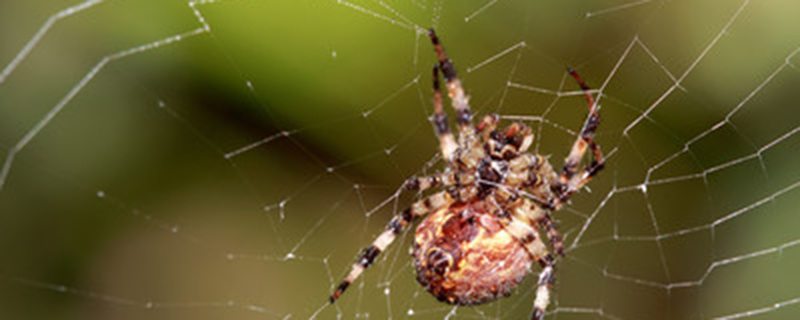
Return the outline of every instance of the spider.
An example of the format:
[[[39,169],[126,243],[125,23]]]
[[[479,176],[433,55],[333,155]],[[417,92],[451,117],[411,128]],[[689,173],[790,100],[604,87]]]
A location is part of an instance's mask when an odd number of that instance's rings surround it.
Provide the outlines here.
[[[457,305],[478,305],[509,295],[531,270],[532,261],[537,261],[542,268],[538,279],[531,319],[542,320],[549,303],[556,261],[539,234],[540,230],[545,234],[550,246],[559,255],[564,255],[562,238],[554,223],[550,213],[558,210],[604,166],[604,156],[593,138],[600,121],[597,106],[586,84],[574,70],[568,69],[583,91],[589,107],[589,115],[565,162],[559,175],[545,157],[527,152],[533,141],[532,128],[517,121],[498,131],[499,115],[488,115],[474,127],[468,99],[454,69],[433,29],[429,33],[438,59],[433,71],[434,114],[432,118],[446,169],[430,176],[409,178],[404,185],[405,189],[420,192],[433,188],[445,189],[416,202],[390,220],[386,228],[369,247],[365,248],[346,277],[330,296],[329,303],[334,303],[342,294],[376,259],[395,239],[399,234],[415,221],[430,213],[417,227],[412,253],[418,282],[440,301]],[[444,75],[449,97],[457,115],[458,141],[451,131],[442,104],[439,72]],[[593,160],[583,167],[579,166],[587,148],[592,150]]]

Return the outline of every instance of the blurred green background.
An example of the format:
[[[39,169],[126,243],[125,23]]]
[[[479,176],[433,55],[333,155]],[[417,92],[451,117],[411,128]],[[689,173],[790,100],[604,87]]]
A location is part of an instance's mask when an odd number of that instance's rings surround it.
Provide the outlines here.
[[[586,105],[564,70],[573,66],[592,88],[600,89],[603,121],[596,139],[610,157],[606,168],[568,208],[555,214],[571,248],[559,263],[556,292],[549,319],[703,319],[750,313],[756,319],[792,319],[798,313],[800,252],[796,249],[800,175],[797,169],[800,120],[797,104],[800,2],[792,1],[443,1],[307,1],[230,0],[190,3],[175,0],[13,1],[0,2],[0,156],[4,161],[0,199],[0,317],[27,319],[291,319],[417,318],[527,319],[532,307],[535,276],[529,277],[513,296],[483,306],[454,308],[436,301],[416,283],[408,250],[414,230],[401,237],[335,306],[324,307],[332,287],[344,276],[360,248],[369,244],[393,215],[414,200],[415,194],[395,194],[405,178],[438,170],[437,145],[428,117],[432,114],[430,69],[435,59],[424,29],[435,26],[458,70],[477,114],[496,112],[507,118],[522,118],[536,129],[536,150],[560,165],[585,117]]]

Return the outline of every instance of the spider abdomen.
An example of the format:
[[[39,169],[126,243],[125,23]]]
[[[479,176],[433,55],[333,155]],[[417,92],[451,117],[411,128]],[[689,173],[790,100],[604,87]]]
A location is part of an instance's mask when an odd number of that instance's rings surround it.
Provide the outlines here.
[[[429,216],[418,226],[413,251],[418,281],[439,300],[456,305],[472,305],[484,303],[509,295],[530,271],[532,260],[522,244],[505,231],[495,217],[486,211],[484,202],[478,201],[468,204],[463,204],[438,210]]]

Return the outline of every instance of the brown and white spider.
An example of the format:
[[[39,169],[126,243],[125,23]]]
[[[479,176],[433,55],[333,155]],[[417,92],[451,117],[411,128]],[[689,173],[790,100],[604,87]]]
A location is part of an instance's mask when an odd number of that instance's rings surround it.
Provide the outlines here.
[[[417,228],[413,252],[418,281],[439,300],[455,305],[476,305],[509,295],[530,271],[532,262],[536,259],[543,269],[540,273],[531,318],[541,320],[549,303],[551,287],[554,281],[555,260],[540,237],[539,230],[543,230],[553,250],[563,256],[563,242],[549,213],[560,209],[569,198],[603,168],[604,158],[593,138],[600,119],[596,105],[588,87],[574,70],[568,70],[584,91],[589,107],[589,115],[565,162],[561,173],[557,174],[545,157],[527,152],[533,141],[532,129],[521,122],[513,123],[503,130],[497,130],[498,115],[488,115],[474,128],[468,100],[451,62],[446,55],[433,29],[428,32],[438,57],[438,64],[433,67],[434,109],[433,122],[440,141],[441,154],[447,166],[444,171],[430,176],[408,179],[405,184],[406,189],[421,192],[438,186],[445,189],[416,202],[389,222],[385,231],[368,247],[363,250],[350,272],[329,298],[332,304],[375,260],[394,240],[396,236],[416,220],[432,212]],[[459,136],[457,141],[451,133],[443,107],[439,81],[440,70],[445,76],[449,96],[456,111]],[[578,168],[588,147],[592,150],[593,160],[582,168]]]

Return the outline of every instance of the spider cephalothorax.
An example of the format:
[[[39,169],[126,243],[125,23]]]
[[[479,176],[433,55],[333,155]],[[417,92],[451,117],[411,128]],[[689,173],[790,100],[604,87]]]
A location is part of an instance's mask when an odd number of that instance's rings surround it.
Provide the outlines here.
[[[451,61],[447,57],[434,32],[430,30],[430,35],[439,60],[434,69],[434,127],[439,138],[442,157],[447,166],[444,171],[430,176],[409,179],[405,184],[406,189],[420,192],[440,187],[445,189],[416,202],[390,221],[385,231],[360,256],[343,282],[335,290],[329,301],[334,303],[346,289],[400,233],[414,221],[430,213],[417,227],[413,253],[418,281],[439,300],[456,305],[473,305],[488,302],[509,294],[529,272],[533,261],[537,261],[541,266],[532,319],[542,319],[549,304],[555,261],[537,230],[543,230],[552,249],[563,256],[563,243],[549,213],[561,208],[569,198],[603,168],[603,156],[593,137],[600,120],[594,100],[581,78],[570,69],[570,73],[581,86],[589,106],[589,115],[566,160],[561,173],[556,172],[546,158],[528,152],[533,140],[532,130],[523,123],[516,122],[498,131],[499,116],[487,115],[477,126],[473,126],[471,113],[466,96]],[[452,134],[443,108],[439,79],[439,72],[444,73],[448,94],[456,111],[458,139]],[[578,168],[587,149],[592,149],[593,160],[583,168]]]

